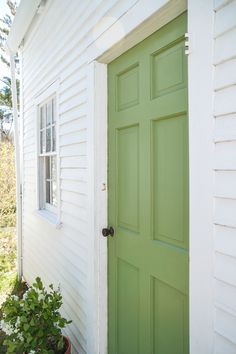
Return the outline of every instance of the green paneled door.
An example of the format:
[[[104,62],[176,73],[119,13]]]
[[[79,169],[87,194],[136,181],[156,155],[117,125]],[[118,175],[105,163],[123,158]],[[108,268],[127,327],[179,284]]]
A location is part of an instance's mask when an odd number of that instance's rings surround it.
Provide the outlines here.
[[[189,353],[188,330],[188,129],[187,106],[187,62],[184,50],[184,35],[186,31],[186,14],[183,14],[111,63],[108,70],[109,122],[109,223],[115,230],[114,238],[109,237],[109,354],[185,354]]]

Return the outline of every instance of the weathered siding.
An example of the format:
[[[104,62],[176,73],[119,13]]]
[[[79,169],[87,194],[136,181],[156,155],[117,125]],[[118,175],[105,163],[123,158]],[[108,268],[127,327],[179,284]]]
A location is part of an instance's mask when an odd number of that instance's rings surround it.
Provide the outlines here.
[[[214,159],[215,181],[215,211],[214,215],[215,231],[214,237],[215,245],[215,262],[214,271],[215,285],[214,292],[215,310],[214,319],[215,341],[214,353],[221,354],[232,354],[236,352],[236,242],[236,98],[236,1],[215,0],[215,30],[214,63],[215,67],[214,84],[215,95],[214,104],[215,127],[214,136],[215,148]]]
[[[22,46],[23,82],[23,101],[24,105],[23,116],[23,161],[24,165],[23,186],[23,273],[27,281],[31,282],[38,274],[47,283],[60,284],[64,300],[64,314],[74,322],[67,328],[74,348],[74,352],[82,354],[88,352],[88,341],[94,341],[89,332],[90,325],[88,315],[89,310],[88,295],[92,289],[88,289],[88,277],[90,262],[89,238],[94,236],[88,233],[89,227],[88,174],[88,85],[88,67],[86,50],[96,37],[125,13],[137,0],[118,0],[77,1],[51,0],[47,2],[42,16],[38,16]],[[59,134],[61,213],[62,228],[58,230],[45,219],[37,214],[36,157],[36,124],[35,97],[52,83],[55,79],[59,79]],[[98,27],[95,34],[94,27],[104,15],[111,18]]]

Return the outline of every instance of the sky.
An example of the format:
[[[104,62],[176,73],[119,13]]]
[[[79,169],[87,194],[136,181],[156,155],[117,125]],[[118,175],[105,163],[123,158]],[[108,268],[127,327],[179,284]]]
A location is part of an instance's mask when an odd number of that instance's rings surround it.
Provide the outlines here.
[[[0,0],[0,18],[1,18],[8,12],[8,8],[6,4],[6,0]],[[4,65],[0,60],[0,78],[1,80],[3,76],[9,76],[9,70],[6,65]]]
[[[2,85],[1,79],[5,76],[10,76],[10,72],[8,67],[0,61],[0,87],[1,89]],[[7,5],[6,4],[6,0],[0,0],[0,18],[3,18],[6,13],[9,13],[9,9]],[[17,2],[19,2],[18,0]]]

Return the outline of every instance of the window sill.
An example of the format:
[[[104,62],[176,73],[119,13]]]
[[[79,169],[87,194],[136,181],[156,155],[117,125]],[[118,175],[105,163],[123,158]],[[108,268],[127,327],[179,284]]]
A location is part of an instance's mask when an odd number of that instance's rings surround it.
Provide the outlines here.
[[[53,226],[57,229],[61,229],[62,225],[62,224],[58,218],[59,217],[55,214],[47,210],[37,210],[35,211],[35,215],[36,215],[47,221],[47,222]]]

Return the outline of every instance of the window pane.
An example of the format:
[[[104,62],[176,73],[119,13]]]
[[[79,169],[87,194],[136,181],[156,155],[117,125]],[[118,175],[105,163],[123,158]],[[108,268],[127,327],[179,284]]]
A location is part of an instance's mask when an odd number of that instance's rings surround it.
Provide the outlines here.
[[[52,151],[56,151],[56,128],[54,125],[52,128]]]
[[[52,102],[51,100],[48,104],[47,102],[47,118],[46,123],[47,121],[47,125],[48,127],[51,123],[52,125]]]
[[[57,204],[57,182],[56,184],[57,178],[57,174],[56,161],[56,157],[54,156],[55,157],[51,157],[51,169],[52,187],[52,203],[55,207]]]
[[[57,204],[57,189],[56,182],[54,181],[52,181],[52,203],[56,208]]]
[[[53,99],[52,102],[52,122],[54,123],[56,120],[56,112],[55,99]]]
[[[49,203],[50,205],[50,181],[46,181],[46,203]]]
[[[50,127],[46,129],[46,152],[50,152],[51,150],[51,127]]]
[[[50,169],[50,157],[45,157],[45,175],[46,179],[50,179],[51,174],[49,173],[51,172]]]
[[[46,149],[45,133],[45,130],[44,130],[40,132],[40,153],[45,153]]]
[[[40,129],[43,129],[45,126],[45,106],[42,106],[40,109]]]

